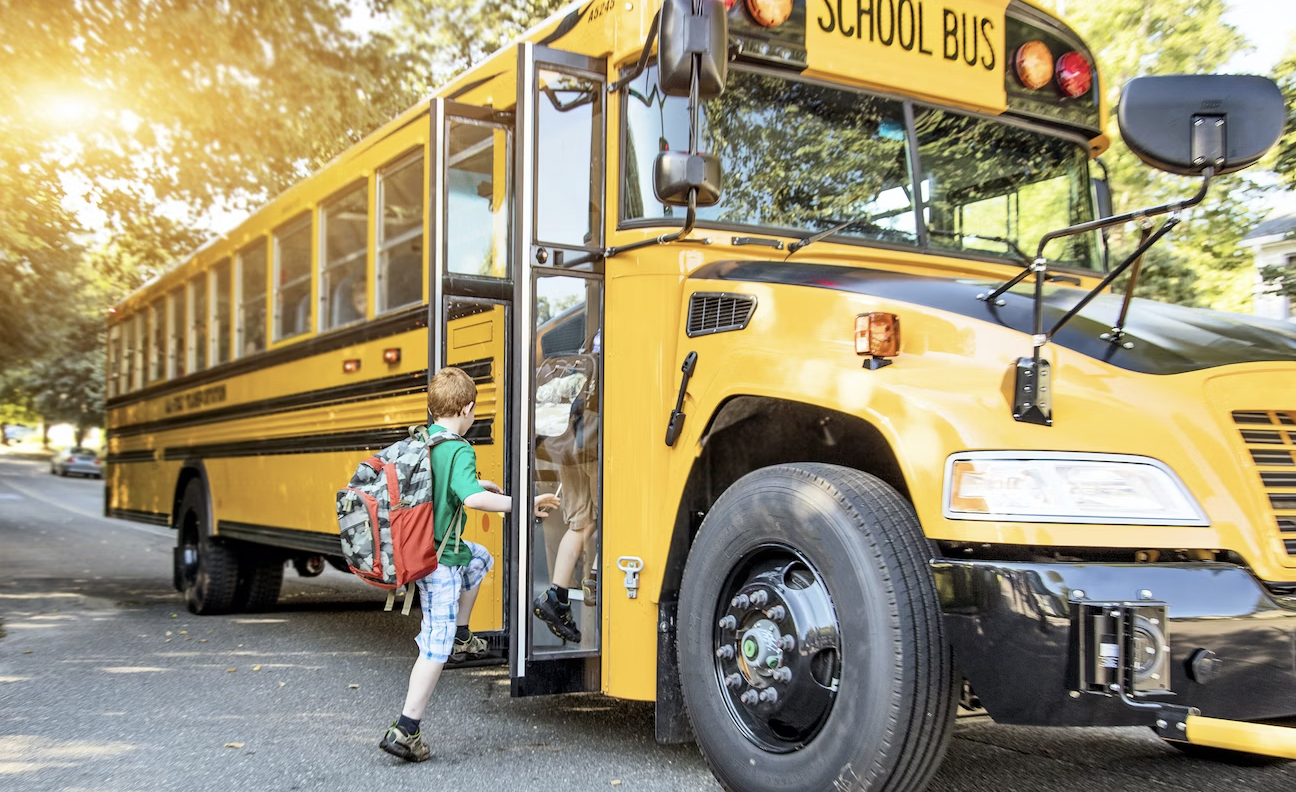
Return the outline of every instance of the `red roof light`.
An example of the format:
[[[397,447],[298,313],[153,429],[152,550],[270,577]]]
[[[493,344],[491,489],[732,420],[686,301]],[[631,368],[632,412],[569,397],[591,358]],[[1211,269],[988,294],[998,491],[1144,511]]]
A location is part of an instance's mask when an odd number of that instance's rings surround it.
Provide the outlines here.
[[[1076,52],[1069,52],[1058,58],[1056,68],[1056,78],[1060,89],[1065,96],[1075,98],[1086,94],[1092,86],[1092,68],[1084,56]]]

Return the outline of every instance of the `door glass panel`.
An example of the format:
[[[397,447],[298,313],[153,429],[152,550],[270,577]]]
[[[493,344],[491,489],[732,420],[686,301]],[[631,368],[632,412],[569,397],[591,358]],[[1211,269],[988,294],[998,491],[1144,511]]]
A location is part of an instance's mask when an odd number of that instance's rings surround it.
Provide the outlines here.
[[[536,239],[540,242],[581,247],[601,246],[602,241],[602,216],[601,201],[603,166],[603,124],[602,85],[592,80],[549,70],[540,70],[537,76],[537,133]]]
[[[556,493],[563,504],[546,518],[533,520],[530,600],[547,597],[550,585],[567,588],[572,622],[581,635],[580,642],[568,642],[554,635],[545,623],[537,621],[530,632],[532,654],[570,650],[596,650],[599,645],[598,577],[601,486],[600,477],[601,282],[597,279],[566,276],[536,277],[534,316],[535,391],[532,395],[535,434],[533,467],[535,494]]]
[[[507,132],[498,128],[450,118],[447,122],[445,255],[449,273],[503,278],[508,276],[509,220],[507,157]]]

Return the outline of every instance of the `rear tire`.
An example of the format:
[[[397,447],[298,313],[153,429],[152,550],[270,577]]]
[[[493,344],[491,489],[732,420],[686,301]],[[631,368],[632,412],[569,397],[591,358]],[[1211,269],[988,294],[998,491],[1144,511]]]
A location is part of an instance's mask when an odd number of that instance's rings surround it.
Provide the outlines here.
[[[272,609],[277,603],[283,582],[285,558],[275,552],[265,548],[249,547],[242,550],[239,567],[240,571],[234,602],[234,607],[236,611],[263,612]]]
[[[206,493],[202,483],[195,479],[190,481],[186,487],[179,511],[178,528],[177,576],[188,610],[197,615],[216,615],[228,613],[233,609],[239,574],[238,557],[234,549],[209,535]]]
[[[942,760],[952,727],[957,697],[951,650],[944,640],[942,614],[929,564],[934,552],[908,502],[878,478],[844,467],[804,463],[760,469],[739,480],[721,496],[702,524],[685,569],[678,613],[687,615],[678,638],[681,685],[694,734],[708,764],[726,789],[747,792],[821,791],[915,792],[924,788]],[[742,698],[756,690],[760,700]]]

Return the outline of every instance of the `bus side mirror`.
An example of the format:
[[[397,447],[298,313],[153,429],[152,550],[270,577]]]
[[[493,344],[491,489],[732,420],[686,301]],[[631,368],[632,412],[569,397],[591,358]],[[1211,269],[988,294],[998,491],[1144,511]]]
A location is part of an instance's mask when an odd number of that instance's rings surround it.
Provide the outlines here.
[[[660,35],[658,49],[658,78],[662,92],[670,96],[690,96],[695,64],[697,75],[697,101],[716,98],[723,92],[727,75],[728,53],[727,8],[722,0],[664,0],[660,13]],[[699,10],[694,14],[695,2]]]
[[[691,154],[687,152],[665,151],[658,155],[654,164],[653,184],[656,197],[663,205],[688,206],[690,191],[696,190],[696,206],[712,206],[719,202],[721,191],[721,163],[719,158],[713,155],[702,153]]]
[[[722,170],[720,158],[698,151],[700,102],[718,97],[723,92],[727,75],[727,8],[723,0],[664,0],[660,12],[660,30],[658,46],[658,77],[661,91],[668,96],[689,96],[689,146],[687,151],[662,151],[654,162],[653,186],[656,197],[662,204],[689,207],[685,228],[691,230],[697,206],[713,206],[720,201]]]
[[[1231,75],[1174,75],[1138,77],[1125,84],[1117,112],[1121,135],[1130,149],[1147,165],[1178,175],[1200,175],[1208,166],[1217,175],[1238,171],[1255,163],[1277,142],[1283,131],[1286,115],[1282,94],[1274,82],[1266,77]]]

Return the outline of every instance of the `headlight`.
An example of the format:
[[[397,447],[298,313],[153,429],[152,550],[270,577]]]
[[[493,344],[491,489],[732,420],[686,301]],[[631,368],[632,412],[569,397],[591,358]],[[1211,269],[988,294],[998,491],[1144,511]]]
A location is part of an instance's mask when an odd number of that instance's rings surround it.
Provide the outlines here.
[[[944,515],[951,519],[1031,522],[1163,525],[1209,525],[1209,520],[1178,477],[1161,461],[1139,456],[1049,452],[986,451],[955,454],[947,459],[944,489]]]

